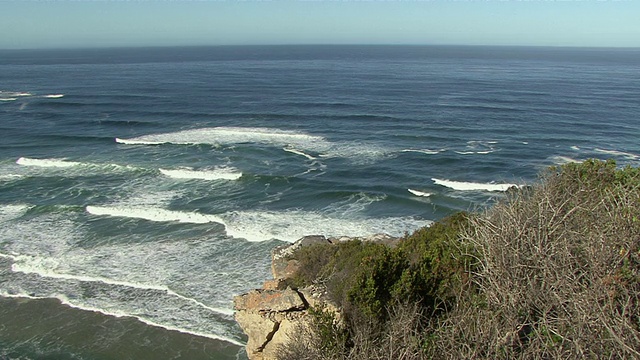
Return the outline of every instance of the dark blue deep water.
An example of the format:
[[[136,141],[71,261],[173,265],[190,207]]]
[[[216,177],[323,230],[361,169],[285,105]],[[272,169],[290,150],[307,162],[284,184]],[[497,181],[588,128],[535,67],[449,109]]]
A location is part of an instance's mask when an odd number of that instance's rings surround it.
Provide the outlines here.
[[[218,359],[242,357],[245,338],[232,319],[232,296],[259,286],[269,275],[269,249],[308,234],[357,236],[383,232],[399,236],[454,212],[490,206],[509,186],[535,183],[538,173],[547,166],[591,158],[614,158],[620,165],[640,165],[640,49],[603,49],[365,46],[283,46],[275,47],[235,47],[20,51],[0,51],[0,359]]]

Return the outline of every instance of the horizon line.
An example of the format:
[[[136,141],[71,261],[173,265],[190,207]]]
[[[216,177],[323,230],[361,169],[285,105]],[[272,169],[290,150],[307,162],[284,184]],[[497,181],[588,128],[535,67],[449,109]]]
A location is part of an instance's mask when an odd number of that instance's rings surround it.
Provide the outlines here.
[[[204,44],[200,45],[125,45],[103,46],[52,47],[14,48],[0,48],[0,51],[10,52],[11,51],[57,51],[100,50],[150,49],[189,48],[230,48],[235,47],[239,48],[258,47],[366,47],[470,47],[479,48],[483,47],[488,48],[527,48],[550,49],[619,50],[640,50],[640,46],[605,46],[563,45],[518,45],[496,44],[423,44],[365,43],[340,44],[338,43],[304,43],[282,44],[273,43],[275,44],[215,44],[208,45]]]

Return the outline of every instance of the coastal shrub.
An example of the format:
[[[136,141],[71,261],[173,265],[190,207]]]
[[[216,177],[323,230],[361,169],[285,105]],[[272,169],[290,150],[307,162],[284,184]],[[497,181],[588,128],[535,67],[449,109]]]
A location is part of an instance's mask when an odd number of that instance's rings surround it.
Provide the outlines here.
[[[458,287],[468,284],[469,276],[475,257],[470,247],[461,241],[461,234],[470,224],[469,219],[471,215],[465,212],[459,212],[443,219],[427,227],[419,229],[402,241],[397,250],[409,261],[409,266],[404,270],[400,279],[393,287],[392,291],[395,299],[402,299],[416,301],[429,310],[436,311],[451,305]]]
[[[357,317],[366,317],[372,320],[385,321],[387,317],[386,309],[392,302],[405,301],[417,302],[431,312],[436,308],[436,304],[445,304],[452,298],[453,290],[468,279],[467,272],[472,258],[460,239],[461,230],[469,225],[469,213],[457,213],[425,228],[420,229],[401,240],[395,249],[383,244],[356,240],[330,244],[317,244],[301,248],[292,255],[301,265],[293,278],[293,285],[301,287],[315,283],[325,285],[330,299],[340,307],[348,311],[358,311]]]
[[[331,262],[339,248],[329,243],[319,243],[301,247],[291,256],[300,263],[298,269],[289,281],[291,286],[295,288],[299,288],[319,282],[323,283],[326,279],[326,275],[323,271],[327,264]]]
[[[300,325],[286,344],[278,349],[277,358],[283,360],[384,360],[392,359],[399,360],[417,360],[424,359],[424,345],[428,340],[428,335],[424,330],[428,319],[424,314],[419,304],[410,302],[393,303],[387,310],[389,316],[383,327],[375,321],[358,321],[347,324],[338,325],[331,312],[326,312],[322,309],[314,309],[310,312],[312,321],[307,325]]]
[[[444,219],[427,228],[421,229],[401,240],[395,248],[372,242],[350,241],[333,244],[319,244],[301,248],[292,255],[299,263],[299,271],[293,276],[297,285],[321,284],[326,287],[329,298],[341,308],[348,341],[341,342],[344,346],[342,354],[358,352],[385,341],[399,349],[411,345],[411,353],[422,347],[423,341],[416,337],[389,342],[387,329],[398,319],[413,319],[409,322],[415,326],[403,329],[417,333],[424,322],[422,314],[427,313],[432,316],[446,308],[453,298],[454,289],[468,282],[468,270],[471,259],[460,242],[462,229],[469,225],[469,214],[459,213]],[[316,326],[317,338],[315,347],[327,342],[321,338],[342,338],[338,329],[325,326]],[[316,325],[324,323],[315,314],[313,319]],[[398,341],[407,343],[401,346]]]
[[[542,173],[538,184],[508,192],[505,200],[480,214],[456,214],[408,236],[394,248],[356,242],[341,244],[324,256],[325,265],[318,271],[329,292],[347,312],[341,333],[325,325],[324,336],[332,337],[347,334],[342,346],[334,346],[335,351],[315,358],[332,359],[489,359],[640,358],[640,169],[631,167],[619,168],[614,161],[588,160],[582,163],[550,168]]]
[[[460,292],[452,309],[434,323],[427,353],[430,358],[453,359],[468,358],[503,359],[600,358],[640,358],[640,171],[636,168],[618,168],[613,161],[588,160],[580,164],[571,164],[550,169],[542,174],[540,183],[529,189],[512,193],[506,201],[499,203],[485,213],[471,218],[472,225],[464,232],[464,241],[472,245],[479,261],[472,277],[478,293]]]

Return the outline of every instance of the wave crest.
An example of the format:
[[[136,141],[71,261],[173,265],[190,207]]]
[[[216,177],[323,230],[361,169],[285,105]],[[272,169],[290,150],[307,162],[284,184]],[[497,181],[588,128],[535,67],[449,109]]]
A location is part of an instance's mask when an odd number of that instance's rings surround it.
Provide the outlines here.
[[[489,183],[462,182],[458,181],[454,181],[442,179],[432,178],[435,184],[443,186],[450,188],[454,190],[463,191],[480,191],[499,192],[503,192],[508,190],[513,187],[521,187],[516,184],[505,183],[501,184]]]
[[[187,179],[210,180],[237,180],[241,178],[243,174],[236,169],[230,168],[219,168],[212,170],[203,170],[181,169],[170,170],[166,169],[158,169],[162,174],[171,178],[178,179]]]
[[[182,223],[204,224],[205,223],[219,223],[225,226],[225,222],[221,218],[217,216],[192,212],[186,212],[174,211],[157,208],[143,208],[116,206],[86,206],[86,211],[92,215],[120,217],[142,219],[150,221],[161,222],[174,221]]]

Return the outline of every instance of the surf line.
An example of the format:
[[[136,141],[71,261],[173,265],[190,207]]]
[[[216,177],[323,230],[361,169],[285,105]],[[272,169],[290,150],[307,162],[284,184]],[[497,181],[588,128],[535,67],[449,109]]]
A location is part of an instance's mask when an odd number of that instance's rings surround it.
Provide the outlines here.
[[[11,298],[19,298],[35,300],[52,299],[58,300],[61,304],[79,310],[95,312],[108,316],[119,318],[124,317],[134,318],[144,324],[155,327],[162,328],[169,331],[175,331],[196,336],[227,342],[239,346],[247,346],[243,342],[219,335],[206,333],[184,329],[177,327],[157,323],[138,315],[134,315],[120,312],[114,312],[90,306],[85,306],[72,303],[66,296],[60,294],[49,296],[36,296],[23,293],[15,294],[11,294],[4,291],[0,291],[0,297]]]
[[[233,314],[232,310],[223,309],[211,307],[197,300],[180,294],[172,290],[168,286],[139,284],[130,282],[110,279],[108,278],[66,274],[61,274],[49,271],[46,272],[33,270],[15,263],[11,267],[12,272],[19,272],[27,274],[36,274],[42,277],[69,280],[74,280],[82,282],[97,282],[105,284],[145,290],[153,290],[163,292],[167,294],[195,304],[203,308],[222,315],[229,316]],[[6,255],[0,253],[0,257],[5,257],[17,261],[18,261],[28,256],[22,255],[18,256]]]
[[[134,318],[143,323],[150,326],[162,328],[171,331],[175,331],[188,334],[213,339],[227,342],[239,346],[245,346],[246,344],[236,340],[219,335],[199,332],[162,324],[152,321],[141,316],[118,312],[112,312],[99,308],[90,306],[73,304],[65,295],[57,295],[52,298],[58,299],[63,305],[82,310],[97,312],[105,315],[119,318],[122,317],[129,317]]]

